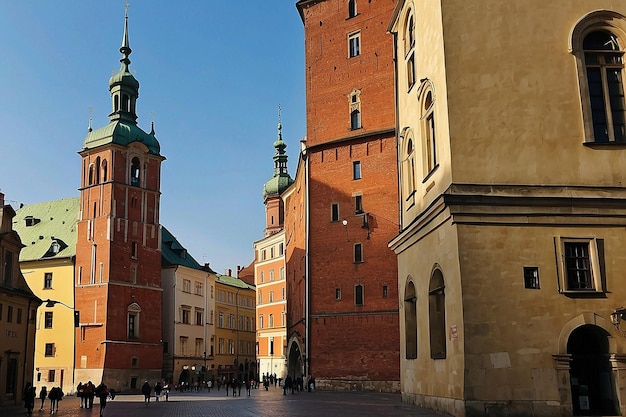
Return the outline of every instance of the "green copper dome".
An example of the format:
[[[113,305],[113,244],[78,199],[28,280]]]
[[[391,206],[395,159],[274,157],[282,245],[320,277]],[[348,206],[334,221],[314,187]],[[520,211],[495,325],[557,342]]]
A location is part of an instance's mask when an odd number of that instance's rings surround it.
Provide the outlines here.
[[[271,197],[279,197],[294,181],[289,175],[287,171],[287,156],[285,152],[286,145],[282,138],[282,126],[279,118],[278,127],[278,137],[273,145],[276,150],[274,157],[274,176],[265,183],[263,189],[263,200],[265,201]]]
[[[84,140],[83,149],[93,149],[106,144],[114,144],[126,146],[134,142],[139,142],[144,144],[148,149],[149,153],[156,155],[160,155],[160,145],[154,134],[150,134],[145,132],[135,124],[125,122],[118,120],[110,123],[106,126],[89,132]]]

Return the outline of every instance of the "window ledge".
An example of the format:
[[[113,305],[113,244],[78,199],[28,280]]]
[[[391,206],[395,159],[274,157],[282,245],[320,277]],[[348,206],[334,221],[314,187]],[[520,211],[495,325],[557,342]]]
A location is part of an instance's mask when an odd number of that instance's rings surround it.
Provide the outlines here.
[[[593,149],[626,149],[626,142],[583,142],[583,146]]]
[[[572,298],[607,298],[607,295],[605,291],[587,290],[561,290],[560,293],[567,297]]]

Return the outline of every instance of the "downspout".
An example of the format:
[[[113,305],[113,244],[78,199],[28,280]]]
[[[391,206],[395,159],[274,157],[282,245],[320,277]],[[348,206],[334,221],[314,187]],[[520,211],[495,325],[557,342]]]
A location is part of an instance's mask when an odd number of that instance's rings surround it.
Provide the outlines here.
[[[309,375],[311,357],[310,346],[310,284],[310,255],[309,250],[310,228],[309,192],[310,194],[309,183],[309,164],[306,149],[303,152],[303,157],[305,161],[305,234],[305,306],[305,352],[307,360],[304,365],[305,376]]]
[[[403,198],[402,194],[401,179],[401,152],[399,140],[399,134],[400,130],[399,121],[398,89],[398,73],[397,42],[398,34],[392,31],[393,43],[394,80],[394,95],[395,117],[396,152],[397,174],[398,198],[397,202],[398,220],[398,233],[400,233],[402,226],[402,205],[401,203]]]

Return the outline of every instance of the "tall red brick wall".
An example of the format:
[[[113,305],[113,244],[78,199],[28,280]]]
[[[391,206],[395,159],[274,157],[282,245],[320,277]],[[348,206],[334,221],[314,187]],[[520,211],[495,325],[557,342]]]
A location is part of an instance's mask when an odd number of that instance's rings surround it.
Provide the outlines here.
[[[397,280],[397,259],[387,244],[398,232],[398,197],[395,129],[394,72],[392,38],[386,31],[395,4],[395,0],[357,1],[357,16],[348,18],[348,1],[328,0],[316,2],[302,2],[300,6],[305,26],[307,125],[307,143],[310,229],[309,233],[310,337],[310,372],[321,386],[333,388],[396,391],[399,387],[399,334]],[[350,115],[351,107],[350,94],[357,90],[362,127],[352,130]],[[360,55],[350,58],[348,54],[348,36],[360,30]],[[364,292],[363,305],[355,304],[355,285],[362,285]],[[362,246],[363,262],[354,262],[354,246],[357,242]],[[361,165],[361,179],[353,179],[353,164],[357,160]],[[355,195],[361,195],[364,213],[356,214]],[[331,206],[334,202],[339,208],[339,219],[331,222]],[[335,297],[337,288],[341,294],[340,298]]]

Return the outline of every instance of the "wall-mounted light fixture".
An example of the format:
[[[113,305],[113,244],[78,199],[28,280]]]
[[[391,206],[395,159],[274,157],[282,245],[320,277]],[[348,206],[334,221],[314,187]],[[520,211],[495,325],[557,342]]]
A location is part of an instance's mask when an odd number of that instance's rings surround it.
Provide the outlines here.
[[[626,308],[622,307],[620,307],[616,309],[611,313],[611,321],[618,331],[619,331],[623,334],[626,332],[620,328],[621,321],[625,319],[626,319]]]
[[[346,234],[346,238],[348,242],[349,240],[348,231],[347,224],[348,226],[348,222],[345,218],[342,222],[342,223],[345,228]]]

